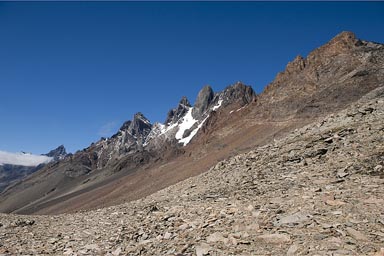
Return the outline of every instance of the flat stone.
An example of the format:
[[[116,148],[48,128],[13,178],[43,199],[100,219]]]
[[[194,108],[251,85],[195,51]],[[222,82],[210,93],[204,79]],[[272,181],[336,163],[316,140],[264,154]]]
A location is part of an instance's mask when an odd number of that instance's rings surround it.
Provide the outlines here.
[[[369,241],[369,239],[362,233],[361,232],[349,227],[348,228],[347,226],[346,231],[350,236],[356,240],[361,241]]]
[[[211,249],[211,247],[207,244],[203,243],[195,247],[196,256],[203,256],[208,254]]]
[[[112,254],[112,255],[116,256],[120,255],[122,251],[121,247],[119,247],[113,251]]]
[[[259,239],[267,243],[276,244],[288,243],[291,241],[290,236],[283,234],[264,234],[266,235],[261,235],[257,237]]]
[[[293,224],[297,224],[311,219],[312,217],[311,215],[299,212],[294,214],[285,216],[274,222],[274,225],[277,226],[288,225]]]
[[[332,206],[338,206],[345,205],[346,203],[342,201],[338,200],[334,200],[330,199],[331,200],[326,200],[326,204]]]
[[[172,234],[168,232],[166,232],[163,237],[165,240],[169,240],[171,238]]]
[[[299,248],[297,244],[294,244],[290,246],[288,250],[286,255],[289,256],[293,256],[297,255],[297,252]]]
[[[207,238],[207,242],[210,243],[214,243],[218,242],[222,241],[220,242],[224,241],[224,237],[220,232],[216,232],[212,234],[210,234]]]

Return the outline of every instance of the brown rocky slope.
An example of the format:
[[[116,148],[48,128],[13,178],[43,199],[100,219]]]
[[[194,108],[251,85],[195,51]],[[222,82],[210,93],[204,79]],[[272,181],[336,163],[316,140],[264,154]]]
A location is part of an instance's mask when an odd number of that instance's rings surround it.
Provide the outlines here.
[[[159,144],[164,154],[160,155],[153,151],[141,150],[134,154],[120,155],[118,160],[109,161],[106,169],[98,170],[93,148],[101,147],[97,143],[75,156],[76,165],[68,161],[35,174],[23,182],[2,194],[0,200],[0,210],[6,212],[31,213],[58,213],[75,211],[81,209],[92,209],[138,199],[192,176],[202,173],[221,160],[270,142],[297,128],[309,123],[330,113],[336,112],[348,106],[375,88],[381,86],[384,80],[384,49],[383,45],[357,39],[352,32],[343,32],[326,44],[310,53],[306,58],[298,57],[288,65],[285,71],[278,74],[276,78],[255,100],[237,95],[252,95],[241,82],[229,87],[219,96],[223,99],[235,97],[240,100],[230,102],[211,112],[196,135],[186,147],[171,143]],[[219,101],[207,87],[201,98],[212,101],[210,106],[205,100],[197,100],[200,111],[194,116],[201,116],[205,110]],[[172,113],[185,113],[184,108],[178,108]],[[92,164],[97,167],[92,170]],[[78,173],[76,177],[71,174]],[[91,167],[87,167],[89,161]]]
[[[382,256],[384,252],[384,150],[384,87],[379,87],[343,111],[330,115],[293,132],[276,141],[220,162],[203,174],[190,178],[144,198],[117,206],[91,211],[53,216],[22,216],[10,214],[0,214],[0,254],[13,255],[196,255],[366,255]]]

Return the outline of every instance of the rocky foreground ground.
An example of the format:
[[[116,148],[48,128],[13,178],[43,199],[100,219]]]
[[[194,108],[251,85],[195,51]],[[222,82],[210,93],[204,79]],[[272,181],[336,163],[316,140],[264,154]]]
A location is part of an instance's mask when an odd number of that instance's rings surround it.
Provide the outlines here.
[[[274,143],[253,150],[221,162],[202,175],[191,178],[141,200],[93,211],[53,216],[40,216],[0,215],[0,255],[200,255],[384,255],[384,88],[379,88],[352,106],[338,114],[334,114],[305,127]]]

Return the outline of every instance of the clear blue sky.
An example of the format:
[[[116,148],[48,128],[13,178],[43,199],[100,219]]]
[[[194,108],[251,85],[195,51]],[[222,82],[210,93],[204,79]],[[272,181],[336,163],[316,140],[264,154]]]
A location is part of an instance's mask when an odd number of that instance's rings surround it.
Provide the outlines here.
[[[313,49],[323,44],[343,30],[354,31],[360,39],[384,42],[384,2],[270,2],[49,2],[0,2],[0,150],[15,152],[23,150],[35,153],[44,153],[63,143],[72,152],[84,148],[101,137],[112,135],[124,121],[130,119],[135,112],[141,111],[152,121],[164,121],[167,111],[175,105],[184,94],[193,103],[200,88],[209,83],[216,92],[237,81],[242,81],[260,92],[297,54],[306,55]]]

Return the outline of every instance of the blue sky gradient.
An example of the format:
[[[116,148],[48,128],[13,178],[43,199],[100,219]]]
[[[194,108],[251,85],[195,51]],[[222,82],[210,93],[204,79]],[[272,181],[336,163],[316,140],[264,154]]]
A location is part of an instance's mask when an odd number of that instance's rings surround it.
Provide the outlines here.
[[[358,37],[365,40],[384,42],[384,2],[177,2],[0,2],[0,150],[44,153],[63,143],[72,152],[82,149],[103,136],[111,136],[125,120],[131,119],[134,113],[140,111],[152,121],[164,121],[167,111],[175,105],[184,94],[193,103],[198,92],[207,83],[217,92],[239,80],[250,85],[259,93],[298,53],[305,56],[313,49],[325,43],[340,32],[346,30],[355,32]]]

